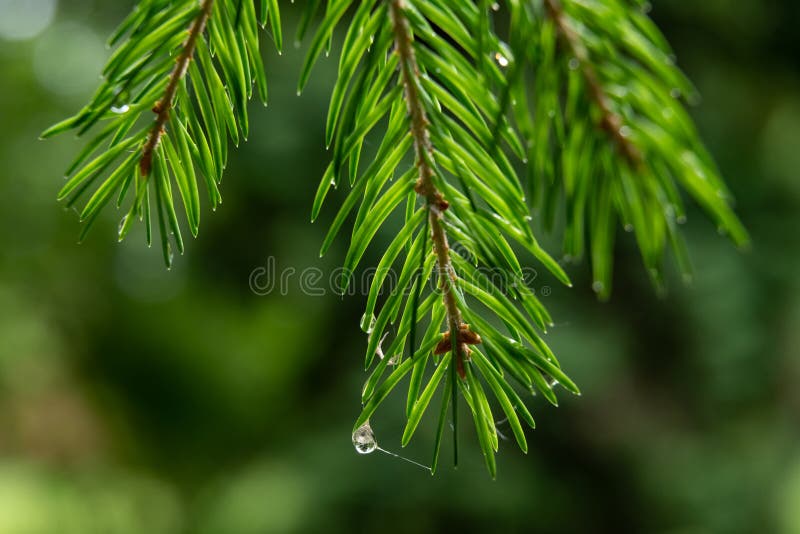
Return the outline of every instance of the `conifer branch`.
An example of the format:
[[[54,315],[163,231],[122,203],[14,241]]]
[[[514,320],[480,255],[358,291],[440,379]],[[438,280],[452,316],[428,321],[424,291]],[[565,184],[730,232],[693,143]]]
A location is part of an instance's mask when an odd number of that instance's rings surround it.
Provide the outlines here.
[[[156,115],[156,119],[142,150],[142,154],[139,164],[142,177],[149,175],[152,167],[153,154],[159,143],[169,120],[174,101],[180,82],[185,75],[195,52],[197,40],[205,30],[206,23],[211,15],[214,0],[203,0],[200,11],[190,27],[186,41],[183,43],[182,50],[170,75],[163,97],[154,105],[153,110]]]
[[[580,394],[542,337],[553,320],[525,277],[519,251],[527,252],[564,285],[572,286],[566,272],[537,242],[518,168],[527,163],[532,202],[547,224],[564,205],[564,254],[576,258],[590,250],[596,292],[603,298],[610,295],[614,241],[618,222],[635,235],[648,272],[658,284],[666,248],[672,249],[684,274],[691,271],[678,226],[685,218],[681,188],[685,189],[739,245],[747,243],[747,234],[730,207],[730,196],[680,101],[692,85],[674,65],[668,45],[644,12],[627,0],[545,0],[508,2],[508,43],[496,33],[491,18],[505,16],[484,0],[333,0],[309,2],[297,35],[303,35],[318,11],[325,5],[299,78],[298,91],[305,86],[315,63],[334,42],[336,28],[351,10],[325,128],[325,142],[333,156],[314,197],[311,221],[317,219],[330,189],[347,183],[351,188],[330,226],[319,253],[324,254],[353,215],[343,273],[343,292],[379,230],[402,219],[372,278],[361,328],[367,333],[365,368],[371,372],[361,393],[362,409],[354,427],[359,430],[409,374],[402,446],[408,445],[438,390],[442,392],[432,464],[435,472],[449,406],[455,428],[459,393],[469,409],[488,471],[494,476],[499,442],[494,413],[501,409],[522,452],[529,449],[522,424],[536,426],[522,395],[538,393],[557,406],[556,386]],[[109,40],[116,48],[103,71],[103,82],[88,104],[74,116],[46,130],[43,137],[74,129],[80,135],[101,126],[70,166],[58,197],[70,206],[90,194],[82,210],[83,237],[111,199],[130,205],[118,228],[121,241],[136,218],[144,221],[147,244],[151,242],[151,219],[156,215],[165,262],[171,265],[173,245],[184,251],[175,205],[179,194],[191,233],[197,235],[200,213],[199,182],[204,182],[213,209],[222,202],[218,187],[227,162],[229,138],[235,145],[248,134],[247,103],[255,90],[266,104],[267,88],[258,31],[269,23],[278,50],[282,42],[277,0],[141,0]],[[368,165],[361,159],[372,134],[382,138]],[[449,248],[456,240],[469,253],[466,257]],[[424,287],[429,277],[435,278],[440,291]],[[399,277],[386,276],[397,265]],[[391,334],[388,348],[380,345]]]
[[[587,84],[589,95],[601,114],[599,127],[607,133],[616,146],[620,153],[634,169],[642,164],[642,154],[629,138],[623,134],[624,123],[622,117],[612,109],[610,99],[606,93],[593,65],[588,50],[564,13],[560,0],[544,0],[546,12],[556,26],[558,33],[564,44],[571,52]]]
[[[146,244],[152,244],[152,220],[156,219],[165,264],[171,266],[174,248],[182,254],[184,247],[176,206],[178,197],[183,204],[190,233],[197,236],[201,212],[199,188],[204,183],[213,210],[223,201],[218,188],[227,162],[229,137],[236,146],[249,132],[247,104],[255,89],[262,102],[267,103],[267,83],[261,56],[259,30],[270,21],[274,42],[280,51],[281,37],[277,0],[257,2],[237,0],[141,0],[108,41],[115,49],[103,70],[103,81],[93,97],[76,115],[49,128],[41,136],[45,138],[69,130],[76,130],[79,136],[92,131],[92,137],[67,170],[67,181],[57,196],[70,207],[86,196],[90,197],[81,212],[81,241],[102,212],[115,196],[117,209],[128,201],[130,206],[119,224],[118,238],[123,241],[137,219],[144,221]],[[154,121],[145,120],[150,112],[156,113]]]
[[[390,11],[394,34],[396,52],[400,58],[400,70],[410,121],[410,126],[419,176],[414,190],[425,199],[433,245],[437,260],[437,268],[442,296],[447,312],[448,333],[458,332],[457,352],[454,357],[459,375],[463,380],[466,376],[464,369],[464,359],[469,350],[462,338],[462,318],[452,286],[456,276],[451,262],[447,235],[441,221],[444,211],[449,208],[449,204],[433,182],[434,171],[431,165],[434,155],[429,133],[427,116],[418,92],[420,74],[412,44],[413,39],[403,8],[404,0],[390,0]]]

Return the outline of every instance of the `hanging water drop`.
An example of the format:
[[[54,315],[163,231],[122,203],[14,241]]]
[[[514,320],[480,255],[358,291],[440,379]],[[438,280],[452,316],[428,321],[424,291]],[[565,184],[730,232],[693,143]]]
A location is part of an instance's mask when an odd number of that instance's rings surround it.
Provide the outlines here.
[[[620,127],[619,132],[620,136],[624,138],[629,138],[632,132],[631,128],[629,126],[623,125],[625,126]]]
[[[372,332],[376,319],[373,313],[368,316],[365,312],[361,317],[360,325],[361,329],[368,334]]]
[[[128,217],[127,213],[126,215],[122,217],[118,226],[118,238],[120,242],[123,240],[125,227]]]
[[[375,451],[378,447],[373,431],[368,421],[352,433],[352,441],[356,451],[360,454],[369,454]]]
[[[495,55],[495,59],[500,67],[507,67],[509,64],[509,60],[504,55],[499,52],[498,51]]]
[[[628,233],[630,233],[634,231],[634,227],[632,224],[628,223],[624,225],[624,231]]]
[[[595,293],[600,293],[604,290],[605,286],[603,282],[598,280],[599,281],[594,281],[592,285],[592,288]]]
[[[127,104],[124,104],[120,106],[113,106],[110,108],[113,113],[119,114],[123,114],[128,112],[130,108]]]
[[[670,90],[670,96],[675,99],[677,99],[681,98],[682,94],[681,90],[678,88],[674,88]]]
[[[580,63],[578,59],[573,57],[569,60],[568,65],[569,69],[575,71],[573,70],[577,70],[580,66]]]
[[[499,3],[498,2],[494,2],[491,6],[491,9],[496,12],[499,11],[500,7]]]
[[[679,215],[676,220],[676,222],[680,225],[682,225],[686,223],[687,221],[687,217],[684,215]]]

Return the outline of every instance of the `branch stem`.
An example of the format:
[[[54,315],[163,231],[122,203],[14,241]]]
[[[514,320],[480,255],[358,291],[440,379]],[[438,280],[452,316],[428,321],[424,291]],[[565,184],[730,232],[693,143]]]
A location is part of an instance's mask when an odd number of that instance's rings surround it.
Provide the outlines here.
[[[554,24],[565,45],[577,61],[587,85],[590,98],[595,103],[601,114],[599,126],[609,135],[619,151],[632,167],[639,167],[643,162],[643,156],[639,150],[623,132],[624,123],[622,117],[612,109],[610,100],[591,61],[589,51],[576,31],[570,23],[564,11],[561,0],[544,0],[546,12]]]
[[[180,82],[185,75],[190,62],[195,52],[197,40],[202,34],[212,11],[214,0],[203,0],[200,10],[189,29],[187,38],[183,45],[182,50],[170,75],[168,83],[163,96],[156,104],[153,109],[156,119],[142,150],[142,154],[139,165],[142,176],[146,176],[150,173],[154,154],[165,131]]]
[[[415,190],[425,201],[427,206],[431,238],[436,256],[439,280],[447,315],[448,331],[457,338],[462,328],[462,318],[454,292],[455,272],[451,262],[447,236],[442,223],[442,218],[449,205],[433,182],[434,171],[432,167],[433,151],[428,128],[429,123],[422,100],[419,87],[420,74],[413,46],[413,36],[404,9],[405,0],[390,0],[389,5],[395,39],[395,49],[400,58],[400,72],[410,119],[410,126],[416,157],[416,166],[419,172]],[[457,354],[452,354],[459,376],[464,377],[464,360],[468,350],[465,343],[458,341],[457,346]]]

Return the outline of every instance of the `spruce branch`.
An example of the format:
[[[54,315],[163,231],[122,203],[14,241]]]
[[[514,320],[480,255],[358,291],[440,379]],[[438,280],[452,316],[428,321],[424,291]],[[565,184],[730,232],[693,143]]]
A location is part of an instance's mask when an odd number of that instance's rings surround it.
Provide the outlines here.
[[[182,49],[171,74],[162,98],[153,106],[153,111],[156,115],[156,119],[143,148],[139,164],[141,175],[145,177],[151,173],[153,154],[158,145],[165,130],[166,125],[169,120],[175,97],[179,84],[185,75],[194,55],[197,40],[203,32],[207,21],[211,14],[214,0],[203,0],[199,13],[193,21],[186,40],[182,45]]]
[[[536,427],[524,396],[538,394],[557,407],[556,386],[580,394],[543,338],[553,319],[525,277],[524,267],[533,258],[561,283],[572,286],[563,268],[539,245],[531,225],[531,211],[552,230],[559,215],[564,219],[564,251],[567,258],[591,257],[595,290],[603,299],[610,295],[617,224],[634,234],[648,272],[660,288],[666,250],[671,250],[685,276],[692,272],[679,227],[686,219],[684,196],[692,197],[739,246],[747,245],[748,235],[732,210],[732,199],[683,105],[695,91],[677,67],[664,37],[641,9],[626,0],[508,0],[506,13],[486,0],[315,0],[308,3],[297,30],[299,40],[321,12],[299,79],[298,93],[306,86],[316,61],[334,44],[336,27],[347,21],[325,128],[325,142],[333,155],[314,197],[311,219],[318,220],[331,188],[350,187],[331,222],[319,253],[325,254],[339,234],[349,234],[341,291],[381,230],[391,235],[371,282],[361,326],[367,335],[365,367],[370,373],[362,391],[362,410],[354,425],[358,433],[407,376],[403,446],[412,440],[435,396],[439,395],[431,471],[436,471],[449,410],[456,437],[459,394],[469,410],[488,471],[494,477],[499,441],[495,414],[502,411],[522,452],[529,448],[523,424]],[[260,52],[259,29],[269,24],[278,51],[282,43],[278,0],[141,0],[109,40],[115,49],[103,71],[103,83],[79,113],[43,132],[43,138],[69,130],[93,136],[71,164],[58,198],[70,206],[88,196],[81,213],[82,238],[111,199],[129,206],[118,230],[122,241],[136,218],[144,221],[147,244],[151,242],[151,219],[156,215],[165,262],[172,264],[172,245],[184,251],[175,197],[181,198],[190,232],[196,237],[200,218],[199,180],[204,182],[212,209],[222,203],[218,187],[228,158],[228,139],[237,145],[249,132],[247,104],[255,91],[266,105],[267,85]],[[496,26],[509,29],[507,38],[495,31],[495,17],[508,17]]]
[[[611,296],[614,250],[618,224],[634,235],[648,273],[658,290],[663,292],[666,255],[670,251],[685,279],[691,279],[692,268],[680,228],[687,218],[685,195],[695,199],[715,221],[720,233],[728,234],[739,247],[746,247],[750,238],[732,210],[733,199],[682,104],[694,98],[695,89],[677,67],[668,43],[640,6],[621,0],[538,0],[530,2],[509,2],[513,43],[521,42],[521,35],[535,35],[535,43],[516,54],[534,76],[530,88],[527,76],[510,77],[511,111],[528,148],[530,201],[547,228],[552,229],[560,212],[565,213],[564,259],[578,260],[588,250],[594,275],[593,288],[603,300]]]
[[[438,190],[433,182],[434,171],[431,166],[434,155],[428,130],[428,120],[418,92],[420,74],[412,44],[412,38],[406,17],[403,11],[403,0],[390,0],[390,11],[395,38],[395,47],[398,54],[402,80],[410,122],[410,128],[413,139],[416,163],[419,174],[414,190],[425,199],[433,245],[437,260],[439,280],[447,313],[448,336],[454,336],[453,355],[459,376],[465,380],[464,359],[468,349],[466,345],[469,329],[462,323],[461,316],[452,285],[455,279],[455,275],[450,259],[450,253],[447,236],[441,221],[444,211],[448,209],[449,204]]]
[[[558,382],[574,394],[578,391],[532,324],[544,331],[552,321],[534,292],[523,284],[521,263],[508,238],[530,252],[566,285],[570,282],[563,270],[538,244],[529,225],[523,192],[513,164],[493,140],[499,136],[515,158],[525,155],[520,142],[506,122],[496,136],[494,129],[501,106],[490,87],[507,85],[491,50],[507,49],[480,16],[481,8],[475,4],[425,0],[392,0],[359,2],[342,47],[338,79],[332,93],[326,135],[334,155],[318,189],[311,215],[316,220],[330,188],[348,182],[352,188],[332,224],[321,250],[324,254],[352,211],[357,211],[343,270],[351,274],[376,234],[405,200],[405,221],[381,259],[370,288],[362,327],[367,333],[366,367],[372,370],[362,392],[363,409],[353,428],[358,432],[407,375],[411,375],[406,396],[406,425],[401,442],[405,446],[412,439],[436,393],[441,391],[442,401],[432,464],[436,468],[448,406],[452,411],[452,426],[457,427],[459,394],[470,410],[488,470],[494,476],[498,436],[493,411],[499,407],[510,422],[521,450],[528,450],[521,420],[533,427],[533,420],[510,379],[529,392],[538,391],[553,404],[558,403],[553,389]],[[326,15],[312,41],[301,84],[351,1],[330,2]],[[359,164],[365,136],[385,126],[379,148],[370,164]],[[469,262],[450,249],[451,236],[471,251]],[[387,270],[397,263],[400,269],[395,286],[389,285]],[[484,267],[502,274],[503,281],[484,275]],[[437,281],[435,291],[424,287],[431,273]],[[394,334],[387,349],[380,347],[388,332]],[[409,169],[401,170],[408,155],[414,161]],[[388,295],[379,308],[378,295],[388,289]],[[485,387],[493,393],[497,406],[491,405]]]
[[[630,139],[623,134],[624,123],[620,115],[613,110],[609,99],[592,63],[588,50],[575,30],[565,16],[560,0],[544,0],[545,9],[548,15],[553,21],[562,40],[573,56],[584,77],[588,90],[589,96],[600,111],[599,127],[609,135],[621,153],[632,167],[637,167],[642,164],[642,155]]]
[[[127,201],[130,205],[119,226],[119,240],[124,239],[137,218],[144,221],[147,245],[152,241],[151,219],[156,216],[165,264],[171,266],[173,245],[182,254],[184,247],[173,187],[178,189],[191,235],[197,236],[200,218],[199,180],[203,181],[213,210],[223,201],[218,188],[227,161],[229,136],[236,145],[249,134],[247,103],[255,90],[266,105],[267,87],[259,43],[259,28],[270,22],[276,47],[280,48],[281,39],[276,0],[255,3],[236,0],[141,0],[110,38],[109,45],[116,47],[103,70],[103,82],[89,103],[74,116],[49,128],[41,136],[46,138],[68,130],[76,130],[79,137],[93,130],[93,136],[67,169],[68,180],[57,196],[70,208],[86,196],[90,196],[80,214],[84,225],[79,238],[83,240],[105,206],[115,197],[118,209]],[[146,117],[151,111],[156,114],[153,121]]]

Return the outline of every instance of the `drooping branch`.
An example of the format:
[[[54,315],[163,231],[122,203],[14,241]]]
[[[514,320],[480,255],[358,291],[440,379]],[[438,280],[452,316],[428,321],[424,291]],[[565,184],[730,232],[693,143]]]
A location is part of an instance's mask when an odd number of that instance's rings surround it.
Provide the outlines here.
[[[198,13],[188,31],[188,36],[182,47],[182,50],[170,75],[168,84],[162,97],[153,108],[156,118],[144,145],[139,165],[142,176],[146,176],[151,172],[153,156],[165,131],[174,102],[175,96],[181,80],[185,75],[194,54],[197,42],[204,30],[212,11],[214,0],[204,0]]]
[[[433,150],[428,129],[429,123],[419,91],[420,74],[413,45],[413,37],[404,11],[404,0],[390,0],[390,14],[394,32],[395,50],[400,59],[400,72],[410,119],[410,128],[414,144],[418,177],[415,190],[426,202],[432,241],[437,260],[437,267],[440,285],[447,314],[448,331],[443,343],[449,347],[451,343],[449,336],[452,331],[457,333],[456,349],[458,353],[454,357],[459,375],[465,379],[464,360],[469,353],[468,344],[474,344],[480,340],[477,335],[469,331],[469,327],[463,324],[453,287],[456,277],[450,257],[448,239],[441,220],[449,205],[434,183]],[[442,353],[448,350],[444,348],[438,351]]]
[[[606,93],[594,67],[588,50],[578,34],[569,21],[564,11],[560,0],[545,0],[544,3],[547,14],[553,22],[563,43],[569,50],[577,62],[587,85],[589,96],[601,113],[600,121],[598,126],[607,133],[621,154],[631,166],[636,167],[640,166],[644,160],[640,151],[624,133],[624,123],[622,117],[612,109],[610,99]]]

